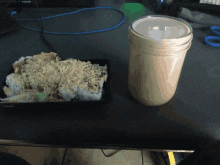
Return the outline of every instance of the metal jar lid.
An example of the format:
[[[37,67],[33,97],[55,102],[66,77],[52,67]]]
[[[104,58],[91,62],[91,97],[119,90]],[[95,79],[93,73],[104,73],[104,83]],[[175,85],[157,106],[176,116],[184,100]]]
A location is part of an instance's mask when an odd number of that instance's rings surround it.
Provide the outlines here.
[[[190,24],[182,19],[174,17],[161,15],[151,15],[149,16],[145,16],[138,18],[133,21],[132,22],[128,29],[131,37],[137,38],[141,41],[152,44],[157,44],[165,46],[176,45],[181,45],[187,42],[191,39],[193,38],[193,30]]]

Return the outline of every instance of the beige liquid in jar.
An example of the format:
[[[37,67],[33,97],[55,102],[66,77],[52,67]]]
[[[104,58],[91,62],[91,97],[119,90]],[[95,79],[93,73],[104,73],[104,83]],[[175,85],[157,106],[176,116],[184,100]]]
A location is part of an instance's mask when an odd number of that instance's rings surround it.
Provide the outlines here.
[[[162,49],[155,49],[150,52],[143,48],[143,44],[134,44],[130,43],[130,54],[128,76],[128,88],[131,94],[136,101],[145,105],[152,106],[158,106],[167,103],[174,96],[185,58],[187,52],[191,45],[184,50],[176,53],[172,54],[168,52],[164,53]],[[174,29],[174,33],[170,32],[166,34],[166,33],[162,31],[157,38],[161,39],[162,38],[171,38],[180,37],[186,34],[187,28],[181,27],[182,31],[179,33]],[[144,33],[143,28],[139,27],[152,26],[156,23],[147,21],[138,27],[133,27],[133,29],[138,29]],[[166,18],[164,22],[160,21],[157,25],[169,26],[169,20]],[[150,32],[146,31],[146,36],[150,37],[156,36],[156,33],[151,35]],[[171,20],[173,27],[176,22]],[[159,28],[160,29],[164,30],[172,28]],[[180,26],[180,24],[178,24],[177,27]],[[151,29],[150,27],[145,29]],[[152,23],[152,25],[149,24]],[[138,26],[138,24],[135,25]]]
[[[128,87],[134,98],[143,104],[151,106],[156,106],[161,105],[167,102],[174,96],[177,86],[182,67],[185,57],[186,52],[184,52],[178,56],[165,56],[165,57],[150,55],[144,55],[137,49],[131,49],[131,54],[129,64]]]

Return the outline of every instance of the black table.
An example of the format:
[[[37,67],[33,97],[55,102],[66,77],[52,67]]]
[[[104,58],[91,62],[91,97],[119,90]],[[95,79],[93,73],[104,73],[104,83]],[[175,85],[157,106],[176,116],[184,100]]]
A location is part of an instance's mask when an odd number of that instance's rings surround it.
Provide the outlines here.
[[[15,140],[32,144],[42,144],[47,146],[89,148],[116,148],[143,149],[186,150],[194,150],[201,147],[207,143],[219,139],[220,129],[219,131],[220,119],[219,107],[220,87],[219,83],[220,77],[217,72],[212,71],[213,67],[218,67],[219,63],[219,48],[213,48],[204,44],[203,39],[208,35],[212,35],[208,28],[198,28],[194,29],[194,37],[191,49],[188,52],[183,67],[176,94],[170,102],[161,106],[154,107],[150,107],[138,104],[132,99],[127,90],[128,80],[128,67],[130,48],[129,49],[128,33],[129,19],[127,16],[125,22],[117,28],[106,32],[90,34],[76,35],[66,35],[44,34],[45,39],[56,49],[59,56],[63,59],[71,58],[82,59],[97,58],[110,60],[113,83],[112,96],[113,94],[113,104],[99,108],[92,108],[88,109],[69,107],[69,109],[51,109],[35,111],[27,110],[10,111],[5,109],[0,109],[0,119],[1,123],[0,132],[0,139]],[[123,16],[117,11],[105,9],[98,10],[85,10],[72,15],[63,16],[50,19],[44,21],[44,31],[69,32],[90,31],[108,28],[116,25],[122,20]],[[22,28],[0,39],[0,83],[4,80],[13,63],[22,56],[31,56],[44,52],[50,52],[49,48],[43,43],[40,37],[40,33]],[[52,9],[40,9],[41,16],[44,17],[58,14],[71,12],[77,10],[72,8]],[[14,18],[38,18],[37,9],[25,9]],[[113,7],[120,9],[123,3],[108,1],[109,2],[97,3],[96,6],[106,6]],[[20,21],[19,24],[39,30],[39,23],[35,22]],[[145,4],[145,15],[155,15],[149,7]]]

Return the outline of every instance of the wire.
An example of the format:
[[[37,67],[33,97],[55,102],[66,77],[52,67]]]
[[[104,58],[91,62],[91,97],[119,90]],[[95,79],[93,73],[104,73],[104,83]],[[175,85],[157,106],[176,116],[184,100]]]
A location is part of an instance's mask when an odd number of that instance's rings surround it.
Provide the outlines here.
[[[10,1],[4,6],[1,8],[5,8],[10,5],[10,4],[12,0],[8,0]]]
[[[193,17],[191,15],[191,11],[188,9],[184,7],[180,7],[177,9],[178,17],[179,17],[183,18],[188,21],[192,23],[194,23],[204,25],[211,25],[209,26],[216,25],[220,25],[220,24],[216,24],[219,22],[208,23],[204,23],[197,21],[195,21],[197,20],[189,17]],[[202,12],[200,15],[204,15]],[[208,15],[212,15],[214,14],[210,14]],[[205,14],[207,14],[206,12]]]
[[[73,33],[66,33],[50,32],[44,31],[43,26],[43,22],[39,12],[38,4],[37,4],[36,0],[34,0],[36,5],[38,9],[38,13],[40,18],[41,24],[41,31],[34,29],[19,25],[22,27],[26,29],[32,30],[36,31],[41,32],[41,38],[44,43],[50,48],[50,50],[56,53],[57,53],[57,52],[51,44],[44,38],[43,33],[60,34],[82,34],[91,33],[102,32],[106,31],[111,30],[119,26],[124,22],[125,18],[125,17],[124,13],[117,9],[109,7],[101,7],[89,8],[78,10],[74,12],[68,13],[52,16],[46,17],[42,19],[48,19],[64,15],[72,14],[78,12],[82,10],[93,9],[103,9],[103,8],[115,10],[121,12],[123,15],[124,16],[122,21],[117,25],[113,27],[107,29],[103,29],[96,31],[92,31]],[[30,19],[33,20],[35,19]],[[20,20],[22,20],[21,18]],[[37,20],[39,20],[38,18]]]
[[[61,165],[64,165],[65,158],[67,151],[68,148],[65,148],[64,154],[63,158],[62,163]]]
[[[163,153],[161,152],[160,152],[166,165],[168,165],[165,157]]]
[[[38,5],[36,1],[37,0],[34,0],[38,10],[37,10],[40,18],[41,24],[41,38],[44,43],[49,47],[50,47],[51,51],[56,52],[54,53],[58,53],[56,51],[50,43],[46,40],[45,39],[43,33],[44,29],[43,31],[43,22],[41,18]]]
[[[106,157],[110,157],[114,155],[120,151],[122,150],[119,150],[112,154],[108,155],[105,154],[102,148],[101,150]]]
[[[122,150],[119,150],[112,154],[108,155],[105,154],[103,150],[104,149],[101,149],[102,153],[107,157],[110,157],[114,155],[120,151]],[[142,165],[144,165],[143,156],[143,151],[141,149],[142,157]]]
[[[119,150],[112,154],[108,155],[105,154],[103,150],[104,149],[101,149],[102,152],[106,157],[110,157],[114,155],[120,151],[122,150]],[[60,165],[64,165],[65,158],[67,151],[68,148],[66,148],[64,152],[63,161],[62,159],[62,164]],[[142,165],[144,165],[144,164],[143,161],[144,163],[143,158],[143,152],[141,149],[142,157]]]
[[[78,32],[76,33],[63,33],[55,32],[43,31],[43,33],[54,34],[62,34],[60,35],[69,34],[67,35],[72,34],[83,34],[94,33],[108,31],[116,28],[122,24],[125,20],[125,16],[123,12],[115,8],[109,7],[96,7],[92,8],[87,8],[78,10],[73,12],[61,14],[53,16],[51,16],[47,17],[41,19],[41,18],[40,18],[42,22],[42,19],[45,20],[48,19],[61,16],[75,13],[79,12],[83,10],[94,9],[108,9],[115,10],[123,14],[123,20],[117,25],[110,28],[97,30],[95,31]],[[38,30],[27,27],[19,25],[22,27],[26,29],[32,30],[34,31],[41,32]],[[15,19],[18,20],[40,20],[38,19]]]
[[[142,157],[142,165],[144,165],[144,164],[143,161],[144,163],[143,158],[143,151],[141,149]]]
[[[204,23],[198,22],[189,18],[183,18],[185,19],[191,23],[199,24],[204,25],[212,26],[213,25],[220,25],[220,24],[214,23]],[[182,18],[182,17],[181,16],[181,18]]]

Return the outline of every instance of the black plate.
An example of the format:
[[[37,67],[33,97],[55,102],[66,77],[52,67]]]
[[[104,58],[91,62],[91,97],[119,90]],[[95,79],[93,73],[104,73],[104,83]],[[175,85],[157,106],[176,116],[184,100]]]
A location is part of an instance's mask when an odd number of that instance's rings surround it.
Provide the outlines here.
[[[0,107],[9,108],[32,108],[44,108],[44,109],[48,107],[54,108],[59,107],[79,106],[97,106],[104,105],[108,104],[112,102],[111,89],[111,81],[110,64],[108,59],[78,59],[81,61],[85,61],[85,62],[89,61],[93,64],[100,64],[98,65],[103,66],[107,65],[107,71],[108,73],[107,82],[104,82],[103,86],[103,90],[102,99],[99,101],[83,101],[75,100],[60,102],[42,102],[24,103],[0,103]],[[9,87],[6,84],[6,77],[0,89],[0,98],[7,98],[3,90],[4,85],[5,86]],[[12,67],[8,74],[8,75],[15,72],[14,71],[13,67]],[[63,60],[62,60],[60,61],[65,61]]]

